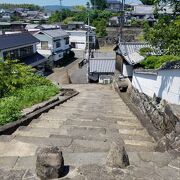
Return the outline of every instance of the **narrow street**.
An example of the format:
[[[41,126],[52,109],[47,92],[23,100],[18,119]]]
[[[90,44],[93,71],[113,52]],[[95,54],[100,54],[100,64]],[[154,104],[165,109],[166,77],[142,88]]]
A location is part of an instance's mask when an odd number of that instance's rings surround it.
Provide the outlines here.
[[[36,152],[37,148],[43,146],[57,146],[61,148],[64,156],[65,165],[69,166],[70,170],[66,177],[61,179],[88,180],[118,180],[122,179],[161,180],[174,180],[179,179],[179,170],[175,168],[173,164],[176,163],[169,154],[165,153],[155,152],[154,149],[155,143],[153,139],[143,127],[137,118],[129,109],[119,96],[110,85],[101,85],[93,84],[77,85],[66,85],[65,88],[73,88],[80,92],[77,96],[43,114],[37,119],[33,120],[27,127],[21,127],[9,136],[2,136],[0,140],[0,164],[1,168],[0,179],[7,176],[11,179],[36,179],[35,175]],[[106,169],[105,164],[107,155],[109,151],[112,132],[118,137],[123,139],[125,143],[125,147],[129,157],[130,166],[125,169],[121,169],[119,173],[109,173]],[[9,173],[8,169],[12,169]]]

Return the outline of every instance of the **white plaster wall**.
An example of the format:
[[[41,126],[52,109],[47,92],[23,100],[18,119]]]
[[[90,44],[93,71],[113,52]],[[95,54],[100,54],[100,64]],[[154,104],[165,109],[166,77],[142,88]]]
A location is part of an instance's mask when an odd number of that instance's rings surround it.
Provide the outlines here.
[[[151,97],[155,94],[156,96],[166,100],[170,103],[180,105],[180,69],[176,69],[172,70],[162,70],[158,71],[158,75],[153,75],[134,73],[133,76],[132,84],[135,88]]]
[[[123,63],[123,75],[126,77],[132,77],[133,73],[133,66],[131,65],[127,65]]]

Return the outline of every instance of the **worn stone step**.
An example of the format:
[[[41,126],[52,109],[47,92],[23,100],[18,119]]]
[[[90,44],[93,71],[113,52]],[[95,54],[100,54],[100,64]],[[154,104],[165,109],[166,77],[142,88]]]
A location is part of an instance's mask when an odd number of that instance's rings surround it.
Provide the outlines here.
[[[125,144],[125,146],[128,154],[128,152],[150,152],[154,151],[154,147],[152,146],[140,146],[128,144]]]
[[[131,140],[124,139],[125,145],[141,146],[148,147],[154,147],[155,144],[153,142],[141,140],[133,140],[135,139]]]
[[[141,123],[137,121],[133,122],[135,121],[117,121],[117,124],[121,126],[127,126],[136,128],[137,127],[142,127]]]
[[[29,125],[29,127],[34,127],[37,128],[35,127],[39,128],[37,127],[42,128],[60,128],[60,125],[61,127],[64,121],[58,121],[44,120],[46,119],[42,120],[38,122],[31,122]]]
[[[63,156],[65,161],[65,166],[73,166],[78,167],[84,165],[92,164],[103,165],[105,164],[106,160],[107,153],[103,152],[96,152],[78,153],[71,153],[63,152]],[[25,157],[10,157],[0,158],[0,163],[1,161],[2,163],[3,161],[2,167],[12,167],[16,170],[27,169],[35,170],[36,162],[36,156],[27,156]],[[4,161],[2,160],[6,160],[7,162],[3,162]]]
[[[111,128],[117,128],[117,124],[112,122],[102,121],[93,120],[95,121],[90,120],[88,121],[89,120],[84,121],[83,119],[79,120],[78,118],[76,119],[69,119],[62,124],[66,125],[77,126],[82,127],[80,126],[84,127],[82,126],[89,127],[96,127]]]
[[[144,137],[149,137],[149,135],[146,130],[139,130],[133,129],[135,130],[131,129],[120,129],[119,132],[120,136],[121,134],[128,135],[133,135],[131,136],[136,135]]]
[[[137,141],[135,140],[144,141],[148,141],[153,143],[154,142],[155,142],[152,137],[148,136],[143,136],[139,135],[141,136],[137,135],[132,135],[124,134],[120,134],[121,138],[124,140],[133,140]]]
[[[34,137],[32,136],[41,137],[48,137],[51,135],[49,134],[58,133],[60,129],[56,128],[47,128],[33,127],[27,126],[29,127],[20,128],[12,134],[16,136],[20,135],[25,136],[30,136]]]
[[[4,168],[5,169],[10,169],[14,168],[15,165],[17,161],[18,157],[16,156],[3,156],[5,157],[0,157],[0,169]]]
[[[89,140],[82,140],[77,139],[73,140],[73,141],[70,147],[68,147],[73,149],[73,152],[108,152],[110,147],[110,143],[108,142],[104,142]]]
[[[82,127],[77,126],[73,126],[65,125],[61,127],[59,132],[58,133],[54,133],[54,134],[63,135],[80,136],[86,136],[97,135],[97,136],[101,134],[106,134],[106,130],[105,128],[97,127],[86,127],[82,126]]]
[[[8,142],[0,142],[0,157],[11,156],[31,156],[35,155],[35,154],[37,147],[36,145],[31,144],[23,142],[18,141],[13,139],[12,141]]]
[[[14,135],[1,135],[0,138],[0,142],[10,142],[14,137]]]
[[[29,136],[35,137],[33,136],[40,137],[48,137],[53,134],[56,135],[72,135],[87,136],[91,136],[93,133],[93,135],[106,134],[106,130],[105,128],[97,127],[85,127],[71,126],[65,125],[59,128],[48,128],[30,127],[30,126],[22,128],[18,130],[14,133],[14,135]]]
[[[17,141],[24,142],[29,144],[33,144],[37,146],[52,146],[67,147],[71,145],[73,140],[72,138],[68,137],[60,137],[62,138],[54,137],[40,137],[20,136],[16,136],[15,139]]]

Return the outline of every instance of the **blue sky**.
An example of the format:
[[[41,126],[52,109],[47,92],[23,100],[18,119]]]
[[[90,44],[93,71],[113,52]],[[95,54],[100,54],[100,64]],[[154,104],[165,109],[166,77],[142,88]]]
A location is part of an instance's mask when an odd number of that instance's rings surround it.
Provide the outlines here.
[[[16,3],[14,4],[18,3],[16,4],[23,3],[28,3],[40,5],[44,6],[45,5],[57,5],[59,4],[59,0],[0,0],[0,3]],[[81,5],[85,5],[88,0],[62,0],[62,4],[66,6]],[[126,1],[132,3],[136,3],[140,1],[136,0],[126,0]]]

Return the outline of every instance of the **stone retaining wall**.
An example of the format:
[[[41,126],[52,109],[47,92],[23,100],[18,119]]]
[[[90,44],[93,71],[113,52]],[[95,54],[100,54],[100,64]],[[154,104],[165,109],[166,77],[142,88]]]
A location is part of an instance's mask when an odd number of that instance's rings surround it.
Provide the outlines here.
[[[179,125],[180,127],[180,122],[179,118],[175,116],[169,104],[164,100],[162,100],[156,97],[152,98],[144,94],[139,92],[139,91],[132,86],[128,88],[128,93],[131,100],[138,108],[143,115],[152,123],[155,128],[163,134],[163,138],[159,139],[158,140],[158,147],[157,145],[158,150],[164,151],[169,150],[171,149],[176,150],[180,153],[180,130]]]

